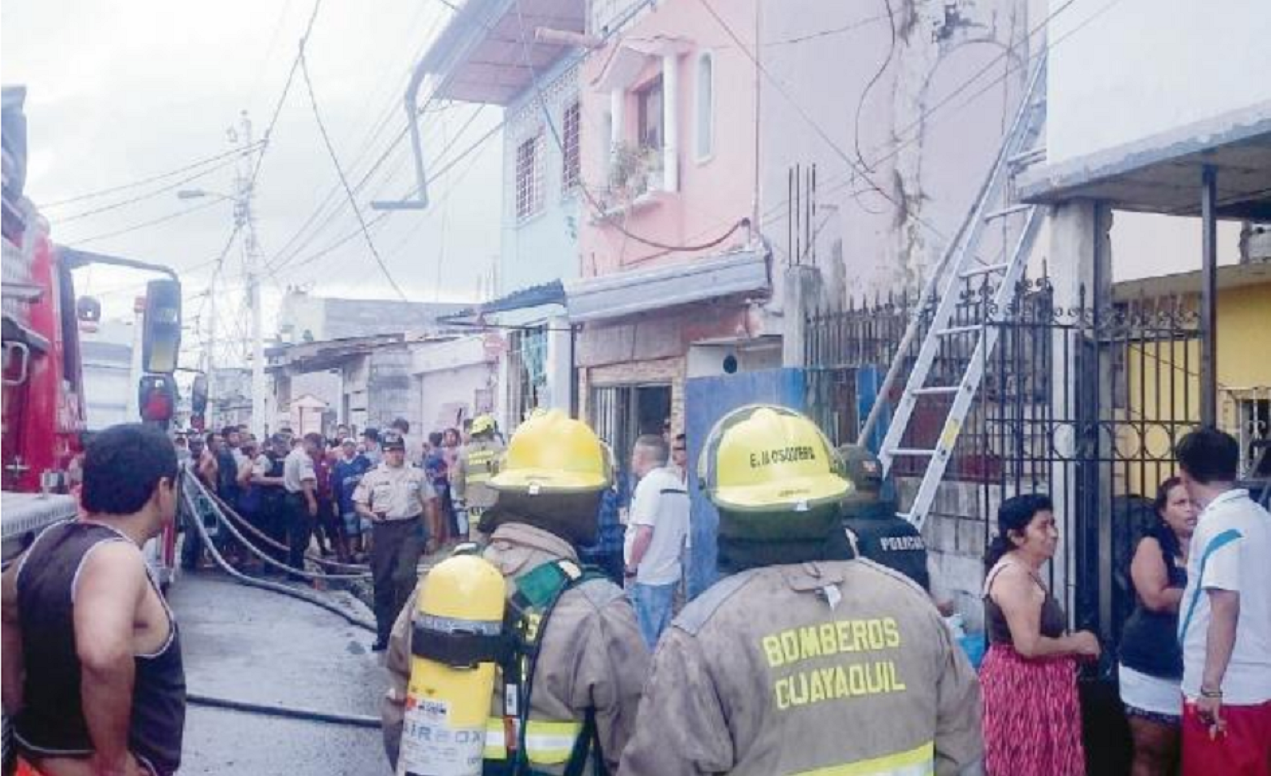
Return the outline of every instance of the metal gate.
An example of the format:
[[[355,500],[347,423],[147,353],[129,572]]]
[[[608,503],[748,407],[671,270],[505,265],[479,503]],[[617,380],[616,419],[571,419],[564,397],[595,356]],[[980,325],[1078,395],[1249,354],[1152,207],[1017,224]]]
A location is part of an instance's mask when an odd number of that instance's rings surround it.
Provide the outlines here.
[[[981,290],[969,284],[961,290],[958,325],[999,326],[1001,339],[990,359],[972,411],[962,429],[931,517],[956,523],[958,539],[978,532],[977,546],[956,548],[965,555],[976,554],[988,543],[1000,501],[1021,492],[1045,492],[1055,499],[1062,549],[1048,571],[1051,589],[1066,602],[1072,626],[1097,629],[1106,644],[1114,644],[1134,602],[1128,568],[1135,543],[1154,518],[1150,503],[1160,482],[1174,473],[1173,445],[1199,422],[1199,321],[1193,305],[1179,298],[1145,299],[1096,309],[1081,292],[1073,308],[1057,308],[1049,279],[1023,280],[1013,306],[998,316]],[[818,311],[807,318],[808,405],[838,443],[853,441],[862,419],[859,409],[874,398],[860,395],[860,374],[866,370],[887,370],[910,313],[929,317],[933,299],[916,309],[907,299],[834,311]],[[930,449],[941,430],[948,406],[930,402],[914,418],[903,446]],[[970,331],[963,337],[949,337],[937,362],[960,363],[978,337]],[[902,499],[911,497],[922,469],[907,469],[899,463],[893,470]]]
[[[686,379],[685,398],[685,429],[689,466],[689,489],[692,506],[691,544],[687,576],[689,597],[695,597],[716,581],[718,513],[697,478],[696,463],[709,434],[718,420],[732,410],[753,403],[771,403],[802,410],[806,390],[803,370],[782,368],[717,376]]]

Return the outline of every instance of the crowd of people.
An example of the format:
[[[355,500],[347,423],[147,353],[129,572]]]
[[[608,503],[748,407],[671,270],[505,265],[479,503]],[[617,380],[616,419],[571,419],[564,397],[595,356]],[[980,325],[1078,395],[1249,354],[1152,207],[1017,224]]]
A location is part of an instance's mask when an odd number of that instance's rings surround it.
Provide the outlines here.
[[[1132,776],[1265,776],[1271,772],[1271,543],[1271,516],[1237,485],[1239,447],[1234,437],[1210,427],[1187,434],[1175,449],[1180,474],[1161,483],[1154,503],[1156,522],[1139,541],[1129,570],[1137,598],[1136,608],[1124,626],[1119,649],[1119,689],[1133,739]],[[1058,539],[1052,502],[1042,495],[1023,495],[1006,500],[998,511],[998,534],[989,550],[984,591],[988,651],[980,671],[984,701],[985,766],[990,774],[1085,774],[1081,712],[1076,683],[1078,662],[1098,659],[1103,648],[1094,632],[1068,632],[1064,610],[1042,581],[1039,569],[1055,555]]]
[[[720,581],[689,602],[682,593],[690,517],[684,436],[641,435],[629,453],[630,489],[613,455],[587,425],[556,410],[531,416],[505,445],[493,421],[478,417],[467,430],[433,435],[411,455],[408,424],[335,436],[275,434],[262,445],[238,426],[173,445],[152,426],[119,426],[94,438],[85,457],[81,520],[49,528],[4,575],[4,698],[23,756],[51,774],[87,757],[97,772],[175,772],[180,760],[185,691],[177,630],[138,549],[175,517],[178,457],[221,498],[286,547],[279,556],[292,570],[302,569],[317,527],[319,552],[371,562],[378,648],[388,648],[384,736],[389,759],[439,743],[411,694],[412,655],[470,667],[469,649],[492,659],[488,642],[445,636],[423,645],[449,618],[416,618],[417,602],[431,575],[416,572],[420,555],[465,534],[506,581],[517,637],[503,644],[483,749],[490,767],[540,772],[703,773],[987,773],[991,776],[1074,776],[1087,772],[1077,669],[1106,648],[1092,631],[1075,631],[1041,574],[1060,542],[1052,501],[1043,494],[1022,494],[1003,501],[987,554],[983,595],[988,649],[977,673],[938,610],[911,541],[880,541],[876,525],[843,530],[853,492],[877,492],[879,466],[864,450],[843,456],[809,418],[786,408],[757,404],[729,413],[704,440],[697,474],[717,512]],[[1119,687],[1134,739],[1133,776],[1268,776],[1271,759],[1271,516],[1235,483],[1239,449],[1231,436],[1207,427],[1185,436],[1176,447],[1179,475],[1162,483],[1154,505],[1157,521],[1138,544],[1129,573],[1139,600],[1119,648]],[[899,559],[871,553],[875,547],[899,549]]]

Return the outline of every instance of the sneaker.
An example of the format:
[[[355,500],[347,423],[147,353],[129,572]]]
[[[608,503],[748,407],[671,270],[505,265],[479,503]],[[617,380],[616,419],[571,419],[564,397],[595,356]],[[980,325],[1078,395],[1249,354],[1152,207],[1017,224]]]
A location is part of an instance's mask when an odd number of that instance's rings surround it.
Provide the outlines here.
[[[387,642],[378,639],[371,645],[371,652],[384,652],[387,648]]]

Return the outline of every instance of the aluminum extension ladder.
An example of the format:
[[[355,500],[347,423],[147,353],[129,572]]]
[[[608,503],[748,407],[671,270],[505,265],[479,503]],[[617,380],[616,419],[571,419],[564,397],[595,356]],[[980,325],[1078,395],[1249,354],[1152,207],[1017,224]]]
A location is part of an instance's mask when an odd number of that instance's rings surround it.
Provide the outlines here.
[[[975,203],[929,279],[860,437],[862,443],[869,438],[887,393],[896,380],[923,323],[925,299],[938,300],[908,379],[878,454],[886,475],[897,458],[927,459],[926,469],[910,509],[901,515],[921,531],[999,336],[999,327],[990,324],[999,322],[1013,303],[1037,233],[1045,216],[1039,206],[1011,203],[1011,179],[1020,168],[1044,158],[1044,148],[1035,148],[1045,122],[1045,59],[1043,55],[1030,78],[1028,87]],[[945,421],[934,449],[901,446],[918,404],[924,397],[953,397]],[[1024,226],[1005,260],[986,262],[977,255],[985,227],[998,219],[1022,216]],[[969,358],[961,358],[951,372],[961,371],[961,378],[948,384],[927,384],[944,340],[973,335],[977,338]],[[955,322],[962,287],[970,280],[993,297],[984,320],[970,325]]]

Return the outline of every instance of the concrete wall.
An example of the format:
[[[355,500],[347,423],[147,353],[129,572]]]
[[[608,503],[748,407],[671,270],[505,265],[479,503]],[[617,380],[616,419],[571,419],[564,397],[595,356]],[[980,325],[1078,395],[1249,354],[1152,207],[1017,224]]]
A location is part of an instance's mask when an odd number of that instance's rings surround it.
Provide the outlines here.
[[[491,365],[481,363],[446,369],[415,375],[415,383],[420,396],[420,439],[425,438],[430,431],[442,431],[449,427],[458,427],[462,418],[470,418],[478,414],[477,392],[490,388],[491,378]]]
[[[307,293],[293,290],[284,295],[278,319],[280,335],[285,342],[306,342],[306,331],[314,341],[330,340],[406,331],[423,331],[433,328],[437,317],[466,308],[467,304],[424,303],[395,300],[369,300],[314,296]]]
[[[1029,56],[1041,40],[1025,40],[1030,21],[1041,18],[1037,0],[991,0],[949,3],[915,0],[891,4],[896,31],[894,48],[891,23],[882,3],[826,3],[819,0],[761,0],[762,63],[772,78],[760,80],[760,225],[780,264],[801,260],[821,266],[830,295],[865,294],[918,287],[926,269],[937,259],[972,203],[1014,111],[1026,79]],[[790,170],[798,164],[806,177],[816,165],[816,212],[794,209],[790,193]],[[792,220],[815,235],[815,252],[802,250],[797,258],[789,234]],[[990,235],[984,254],[1000,246],[1000,236]]]
[[[441,430],[457,424],[457,417],[472,417],[482,409],[478,405],[478,392],[492,389],[497,383],[497,365],[488,359],[483,336],[474,335],[450,341],[415,345],[412,350],[412,371],[414,378],[414,389],[419,393],[419,434],[411,434],[423,440],[429,431]]]
[[[1104,150],[1271,99],[1271,16],[1271,5],[1264,0],[1126,0],[1110,4],[1104,0],[1050,0],[1051,11],[1056,13],[1047,33],[1056,44],[1050,54],[1047,140],[1048,162],[1060,162]]]
[[[566,190],[563,185],[563,155],[545,118],[537,89],[529,89],[506,109],[506,124],[503,134],[502,237],[497,282],[498,294],[504,294],[557,279],[572,279],[578,276],[577,238],[580,196],[576,187]],[[516,168],[517,148],[527,139],[536,135],[541,138],[538,147],[543,156],[543,209],[523,220],[516,218]],[[563,114],[578,98],[578,65],[561,62],[539,77],[543,96],[556,131],[564,142]],[[592,128],[584,124],[581,128],[581,143],[593,142]]]

